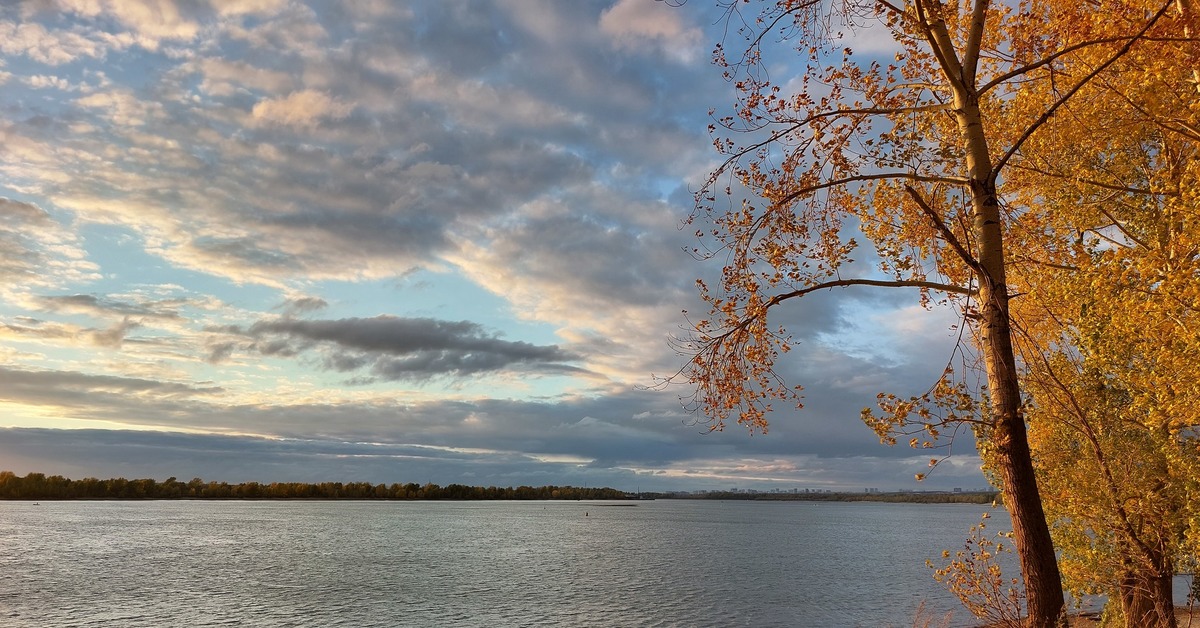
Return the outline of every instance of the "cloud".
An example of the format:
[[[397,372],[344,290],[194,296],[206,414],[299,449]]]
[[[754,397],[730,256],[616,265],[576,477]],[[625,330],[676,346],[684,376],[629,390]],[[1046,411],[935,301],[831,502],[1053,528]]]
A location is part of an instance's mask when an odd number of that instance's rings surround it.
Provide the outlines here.
[[[309,296],[299,296],[290,298],[276,309],[281,309],[289,316],[317,311],[327,308],[328,304],[325,300],[319,297]]]
[[[238,12],[222,13],[221,36],[242,44],[247,44],[257,51],[288,57],[296,56],[316,60],[324,57],[323,46],[328,43],[329,34],[312,8],[299,2],[285,2],[273,13],[269,7],[263,7],[267,14],[256,16],[254,20],[245,20],[246,13]],[[338,10],[326,15],[333,18],[341,14]]]
[[[202,8],[201,3],[181,2],[174,0],[59,0],[61,8],[87,18],[111,17],[134,33],[138,44],[149,50],[157,50],[162,41],[190,40],[196,37],[200,30],[199,15],[194,15],[189,12]]]
[[[691,259],[680,250],[685,238],[676,226],[671,207],[663,202],[632,198],[610,190],[584,188],[565,195],[558,201],[531,203],[474,240],[460,243],[456,253],[447,255],[468,277],[514,304],[519,316],[555,326],[569,349],[587,357],[589,368],[610,378],[614,386],[649,383],[652,372],[674,371],[680,358],[666,350],[670,334],[678,331],[681,311],[696,299],[690,285],[699,269],[686,264]]]
[[[44,210],[36,205],[0,197],[0,236],[0,295],[8,294],[10,299],[18,288],[49,287],[92,278],[97,267],[86,259],[77,239]]]
[[[27,280],[40,268],[43,256],[39,242],[34,234],[58,227],[47,213],[34,205],[0,198],[0,214],[6,218],[0,222],[0,276],[12,283]]]
[[[80,327],[73,325],[56,324],[26,317],[20,317],[17,323],[5,323],[0,326],[0,337],[7,337],[11,339],[28,340],[36,340],[52,342],[71,342],[85,332]]]
[[[56,89],[66,91],[71,89],[70,82],[61,77],[46,75],[34,75],[24,79],[25,83],[34,89]]]
[[[190,57],[143,59],[146,79],[135,85],[94,72],[71,114],[71,124],[36,131],[21,124],[5,139],[25,179],[34,180],[81,221],[125,225],[144,239],[146,251],[175,265],[250,283],[296,287],[305,280],[371,280],[440,265],[439,255],[454,250],[454,235],[521,206],[587,183],[617,166],[640,177],[664,166],[680,170],[693,167],[692,149],[707,146],[699,123],[690,131],[679,123],[680,106],[694,87],[666,89],[653,65],[612,65],[607,46],[592,27],[585,36],[545,42],[512,25],[521,12],[499,5],[480,11],[457,10],[453,3],[428,3],[364,18],[336,12],[321,14],[292,2],[275,14],[253,19],[237,11],[216,22],[190,16],[204,25]],[[547,2],[538,11],[554,23],[596,24],[598,7]],[[296,26],[333,29],[315,38],[296,36]],[[102,25],[103,3],[93,12],[77,7]],[[131,51],[119,60],[133,64]]]
[[[338,371],[354,371],[370,364],[372,375],[388,381],[403,380],[419,381],[438,376],[463,377],[474,374],[513,369],[558,372],[574,370],[565,363],[578,358],[554,346],[539,346],[524,342],[502,340],[479,325],[468,321],[451,322],[425,318],[403,318],[390,316],[333,320],[301,320],[289,318],[259,321],[245,331],[254,340],[253,348],[264,355],[295,356],[319,346],[330,349],[324,361],[325,367]]]
[[[553,485],[601,486],[644,491],[741,488],[776,489],[833,489],[859,491],[864,487],[924,489],[986,488],[974,456],[955,457],[935,470],[927,482],[914,483],[911,470],[924,468],[926,459],[900,459],[865,456],[837,459],[814,456],[711,458],[692,458],[659,465],[606,466],[582,462],[574,457],[531,454],[500,449],[358,442],[323,438],[283,439],[257,436],[93,429],[56,430],[52,429],[0,428],[0,455],[6,462],[5,469],[21,474],[33,471],[70,477],[187,478],[234,482],[339,481],[459,483],[484,486]]]
[[[112,123],[127,127],[138,127],[146,125],[152,118],[161,117],[162,108],[161,104],[146,101],[130,90],[126,89],[116,89],[106,91],[96,92],[79,98],[76,102],[79,106],[100,110],[102,116]]]
[[[621,477],[650,489],[736,486],[906,487],[911,488],[983,485],[976,458],[957,456],[926,485],[914,484],[912,474],[925,471],[928,458],[903,447],[882,448],[857,419],[853,407],[842,407],[843,421],[828,411],[840,407],[829,399],[800,413],[778,412],[771,435],[749,438],[737,431],[706,435],[669,395],[636,390],[602,396],[530,401],[488,398],[407,400],[389,391],[357,399],[345,398],[347,390],[325,390],[310,403],[277,398],[246,403],[228,388],[69,372],[27,371],[0,368],[0,399],[9,403],[8,425],[27,408],[76,425],[124,425],[145,430],[254,434],[274,440],[230,440],[225,443],[254,445],[232,466],[205,458],[203,451],[179,452],[173,468],[148,456],[119,457],[124,448],[99,448],[90,456],[96,468],[122,459],[141,476],[147,473],[217,475],[233,480],[286,480],[286,472],[255,457],[272,455],[256,445],[283,439],[308,441],[316,448],[285,466],[291,470],[307,468],[321,481],[373,474],[421,472],[442,484],[471,472],[485,484],[516,478],[515,482],[567,483],[567,477],[581,477],[591,486],[606,478]],[[71,459],[47,455],[38,471],[51,472]],[[139,431],[145,436],[122,438],[116,432],[97,440],[155,441],[155,435]],[[54,432],[62,444],[73,442],[75,431]],[[328,467],[332,454],[346,454],[340,467]],[[542,464],[539,460],[580,460],[577,464]],[[0,438],[0,448],[14,441]]]
[[[277,12],[287,5],[288,0],[213,0],[213,4],[220,15],[231,16],[254,14],[271,14]]]
[[[17,23],[0,21],[0,52],[12,56],[23,55],[34,61],[53,66],[63,65],[84,57],[103,58],[108,50],[109,42],[92,38],[75,30],[49,30],[39,23]]]
[[[281,98],[263,100],[254,105],[251,114],[252,119],[259,124],[275,124],[303,128],[313,128],[326,119],[338,120],[347,117],[354,108],[353,104],[340,101],[325,93],[313,90],[300,90]]]
[[[652,2],[644,0],[620,0],[600,15],[599,26],[600,31],[611,38],[616,45],[635,49],[661,52],[678,61],[689,63],[699,58],[702,47],[703,35],[700,29],[685,25],[683,12],[665,2]]]
[[[909,452],[883,449],[856,417],[877,391],[915,392],[945,360],[916,342],[885,340],[876,331],[925,337],[927,326],[899,326],[920,312],[879,320],[860,314],[877,305],[826,294],[772,314],[802,342],[779,370],[810,389],[805,412],[777,411],[769,437],[748,439],[741,431],[706,436],[680,408],[675,389],[658,395],[634,387],[681,366],[667,345],[685,310],[699,312],[693,280],[721,269],[693,263],[681,250],[695,240],[678,226],[691,203],[688,188],[712,168],[707,109],[730,95],[718,72],[698,62],[697,27],[713,23],[711,7],[666,8],[659,3],[534,1],[326,3],[264,0],[197,2],[81,0],[0,7],[0,52],[4,52],[0,173],[9,200],[0,200],[0,410],[8,424],[122,426],[155,432],[47,433],[39,437],[47,465],[82,460],[80,443],[96,440],[95,467],[189,473],[169,466],[269,480],[307,472],[320,479],[411,474],[444,482],[470,476],[497,483],[598,483],[653,477],[679,486],[731,482],[830,481],[872,458],[881,470],[903,470]],[[237,433],[263,437],[205,441],[158,431]],[[412,277],[425,284],[421,290],[395,289]]]
[[[244,61],[231,60],[216,58],[206,58],[196,63],[203,78],[198,88],[212,96],[231,96],[237,94],[239,89],[262,91],[270,94],[285,93],[291,90],[296,80],[287,72],[254,66]]]
[[[213,395],[222,392],[222,388],[213,386],[199,387],[183,383],[104,375],[96,375],[79,372],[25,370],[0,366],[0,400],[41,405],[88,406],[90,396],[131,395],[163,399],[174,399],[199,395]],[[96,404],[103,405],[104,401],[98,398]]]
[[[106,329],[95,331],[91,334],[93,343],[99,346],[113,348],[120,348],[122,345],[129,331],[140,326],[138,323],[126,319],[113,325]]]
[[[162,302],[145,302],[139,303],[106,297],[77,294],[75,295],[49,296],[40,296],[33,299],[40,308],[50,311],[106,317],[116,316],[126,318],[131,317],[155,319],[180,320],[182,318],[177,308],[181,303],[178,299]]]
[[[629,471],[614,470],[598,472],[569,461],[555,461],[516,452],[400,444],[357,443],[324,439],[277,439],[248,436],[208,435],[154,431],[7,429],[0,428],[0,454],[6,461],[6,469],[22,474],[33,470],[72,477],[183,478],[200,477],[209,481],[295,481],[316,482],[335,481],[406,482],[505,486],[536,485],[616,486],[634,482]]]

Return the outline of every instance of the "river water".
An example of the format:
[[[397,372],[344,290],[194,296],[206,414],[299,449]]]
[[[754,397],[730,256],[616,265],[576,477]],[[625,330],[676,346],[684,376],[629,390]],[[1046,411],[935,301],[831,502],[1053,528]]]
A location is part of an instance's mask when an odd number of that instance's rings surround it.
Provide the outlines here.
[[[975,622],[932,577],[924,561],[958,548],[987,506],[907,504],[659,500],[638,502],[139,501],[0,502],[0,626],[47,628],[97,626],[113,627],[216,626],[286,627],[483,626],[628,627],[913,626],[921,604],[926,620],[953,612],[952,627]],[[995,510],[992,529],[1007,524],[1007,515]]]

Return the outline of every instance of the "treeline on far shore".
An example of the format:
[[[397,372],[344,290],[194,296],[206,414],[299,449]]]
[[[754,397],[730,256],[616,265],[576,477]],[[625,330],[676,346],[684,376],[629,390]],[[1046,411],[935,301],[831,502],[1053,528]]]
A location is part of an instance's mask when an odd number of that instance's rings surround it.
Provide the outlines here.
[[[367,482],[328,482],[314,483],[282,482],[262,483],[256,482],[234,483],[207,481],[197,478],[184,482],[172,477],[160,482],[153,479],[89,478],[74,480],[58,475],[31,473],[21,477],[10,471],[0,471],[0,500],[151,499],[310,499],[391,500],[611,500],[634,499],[689,499],[779,501],[857,501],[923,503],[964,503],[985,504],[1000,500],[999,493],[992,491],[968,492],[784,492],[716,491],[689,493],[631,493],[611,488],[589,488],[568,486],[510,487],[423,484],[409,483],[374,484]]]
[[[979,504],[1002,503],[1002,495],[997,491],[972,491],[966,492],[932,491],[914,492],[910,491],[894,492],[777,492],[718,491],[691,495],[687,498],[698,499],[777,501],[830,501],[841,502],[854,501],[939,504],[954,503]]]
[[[141,499],[305,499],[462,500],[528,500],[627,499],[627,493],[611,488],[586,488],[566,486],[518,487],[481,487],[452,484],[445,486],[412,483],[373,484],[366,482],[333,482],[311,483],[283,482],[264,483],[252,482],[230,484],[225,482],[205,481],[199,478],[184,482],[172,477],[160,482],[153,479],[105,479],[89,478],[73,480],[61,476],[30,473],[22,477],[8,471],[0,471],[0,500]]]

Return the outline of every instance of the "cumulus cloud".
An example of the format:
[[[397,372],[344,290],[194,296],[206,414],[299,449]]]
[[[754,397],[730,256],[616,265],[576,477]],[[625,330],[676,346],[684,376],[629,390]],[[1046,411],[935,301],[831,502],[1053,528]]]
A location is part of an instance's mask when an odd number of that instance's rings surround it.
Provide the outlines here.
[[[24,78],[26,84],[35,89],[56,89],[66,91],[71,88],[70,83],[65,79],[61,77],[46,75],[36,75]]]
[[[325,93],[313,90],[300,90],[281,98],[263,100],[255,104],[251,112],[252,119],[259,124],[273,124],[303,128],[315,127],[325,120],[337,120],[347,117],[354,108],[353,104],[338,100]]]
[[[0,49],[4,54],[14,56],[23,55],[34,61],[53,66],[63,65],[84,57],[103,58],[111,44],[120,45],[121,42],[104,38],[94,38],[73,30],[49,30],[39,23],[18,23],[7,21],[0,21]]]
[[[118,125],[134,127],[144,125],[161,114],[162,107],[157,103],[149,102],[141,98],[130,90],[124,89],[94,92],[76,100],[77,104],[83,107],[98,109],[109,121]]]
[[[213,5],[219,14],[227,16],[234,16],[250,14],[269,14],[274,13],[286,6],[288,0],[213,0]]]
[[[88,18],[111,16],[134,34],[138,43],[148,49],[156,51],[163,40],[189,40],[196,37],[200,29],[199,16],[189,13],[200,8],[199,3],[183,2],[175,0],[60,0],[60,6],[64,9]]]
[[[440,264],[436,256],[454,247],[452,235],[524,203],[585,183],[617,162],[631,171],[687,163],[687,143],[705,146],[699,131],[685,132],[663,98],[686,100],[686,90],[662,90],[651,67],[613,67],[601,40],[576,49],[574,37],[547,45],[517,29],[501,39],[495,28],[509,29],[518,10],[496,6],[473,16],[443,3],[427,3],[338,24],[339,14],[321,15],[292,2],[275,15],[247,20],[241,10],[230,13],[196,51],[202,54],[149,66],[144,89],[134,90],[99,73],[76,102],[72,128],[37,134],[24,127],[5,139],[10,151],[22,150],[22,172],[42,184],[56,176],[55,201],[85,222],[118,223],[140,232],[149,252],[177,265],[246,282],[282,287],[299,280],[376,279]],[[539,12],[555,23],[595,23],[596,7],[547,3]],[[322,18],[339,33],[356,32],[321,48],[324,36],[286,39],[297,24],[320,29]],[[252,43],[257,52],[241,57],[225,53],[223,36]],[[504,61],[500,75],[478,74]],[[464,39],[472,42],[473,52],[460,51]],[[599,81],[584,78],[597,72],[607,77]],[[101,21],[103,4],[90,15]]]
[[[286,72],[254,66],[246,62],[216,58],[206,58],[196,63],[203,78],[199,86],[202,91],[214,96],[230,96],[236,94],[239,89],[245,89],[262,91],[273,94],[289,92],[294,85],[294,78]]]
[[[652,2],[644,0],[621,0],[602,13],[599,22],[600,31],[611,38],[616,45],[641,50],[659,51],[681,62],[691,62],[697,59],[702,48],[703,34],[698,28],[685,25],[684,13],[664,2]]]

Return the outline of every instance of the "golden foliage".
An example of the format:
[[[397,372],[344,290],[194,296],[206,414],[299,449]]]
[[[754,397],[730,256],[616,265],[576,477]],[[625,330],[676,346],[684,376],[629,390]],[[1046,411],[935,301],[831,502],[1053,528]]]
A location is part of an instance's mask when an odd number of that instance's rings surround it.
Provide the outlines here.
[[[1002,564],[1003,556],[1012,552],[1011,533],[1002,532],[989,534],[986,522],[991,516],[985,512],[979,524],[971,528],[963,549],[952,554],[944,550],[942,557],[948,561],[943,567],[936,567],[932,561],[927,561],[927,565],[934,570],[934,578],[947,586],[973,615],[986,621],[986,625],[1010,628],[1019,628],[1023,626],[1022,595],[1019,579],[1005,575]]]
[[[1200,135],[1194,132],[1199,111],[1194,73],[1200,49],[1185,33],[1196,32],[1185,15],[1168,13],[1156,31],[1111,64],[1045,124],[1046,132],[1030,137],[1007,175],[1016,247],[1009,280],[1021,294],[1011,310],[1022,331],[1019,348],[1024,357],[1030,443],[1035,456],[1043,498],[1067,587],[1077,594],[1107,593],[1130,626],[1174,626],[1169,583],[1175,561],[1196,551],[1197,457],[1195,402],[1200,398],[1200,266],[1196,184],[1200,169]],[[1059,35],[1068,42],[1111,38],[1115,23],[1138,21],[1153,6],[1119,2],[1105,15],[1071,13],[1072,27]],[[1109,55],[1102,46],[1088,49],[1054,67],[1064,79],[1095,70]],[[1050,84],[1030,84],[1009,105],[1015,110],[1037,110],[1059,95]]]
[[[772,400],[801,403],[800,392],[776,373],[777,360],[795,341],[768,317],[783,302],[835,288],[874,286],[912,289],[923,305],[936,300],[957,305],[987,385],[981,394],[948,369],[928,393],[907,397],[883,393],[861,417],[890,445],[904,435],[912,447],[927,448],[962,424],[972,426],[1006,496],[1016,530],[1017,549],[1028,581],[1039,583],[1027,602],[1034,625],[1049,626],[1061,607],[1057,572],[1029,457],[1015,351],[1021,351],[1027,378],[1044,356],[1087,356],[1087,372],[1121,377],[1120,387],[1145,426],[1170,433],[1196,397],[1199,378],[1163,380],[1162,371],[1194,372],[1196,337],[1190,314],[1198,300],[1194,214],[1197,202],[1195,141],[1200,138],[1197,19],[1190,0],[1021,0],[1013,4],[974,0],[847,0],[831,4],[785,0],[763,3],[757,16],[741,16],[743,1],[721,0],[728,11],[730,39],[743,38],[735,55],[719,44],[713,57],[737,90],[736,109],[710,127],[723,161],[696,196],[697,255],[724,260],[719,283],[698,286],[710,309],[681,347],[692,359],[682,372],[696,390],[695,403],[715,431],[734,419],[752,431],[766,431]],[[845,47],[838,30],[865,26],[891,35],[897,48],[891,61]],[[772,41],[791,49],[800,72],[784,86],[772,80],[764,49]],[[878,268],[865,274],[854,262],[864,241]],[[1039,434],[1036,446],[1047,452],[1057,435]],[[1044,412],[1045,391],[1034,391],[1034,412]],[[1103,323],[1103,342],[1084,322]],[[1154,312],[1146,325],[1132,313]]]

